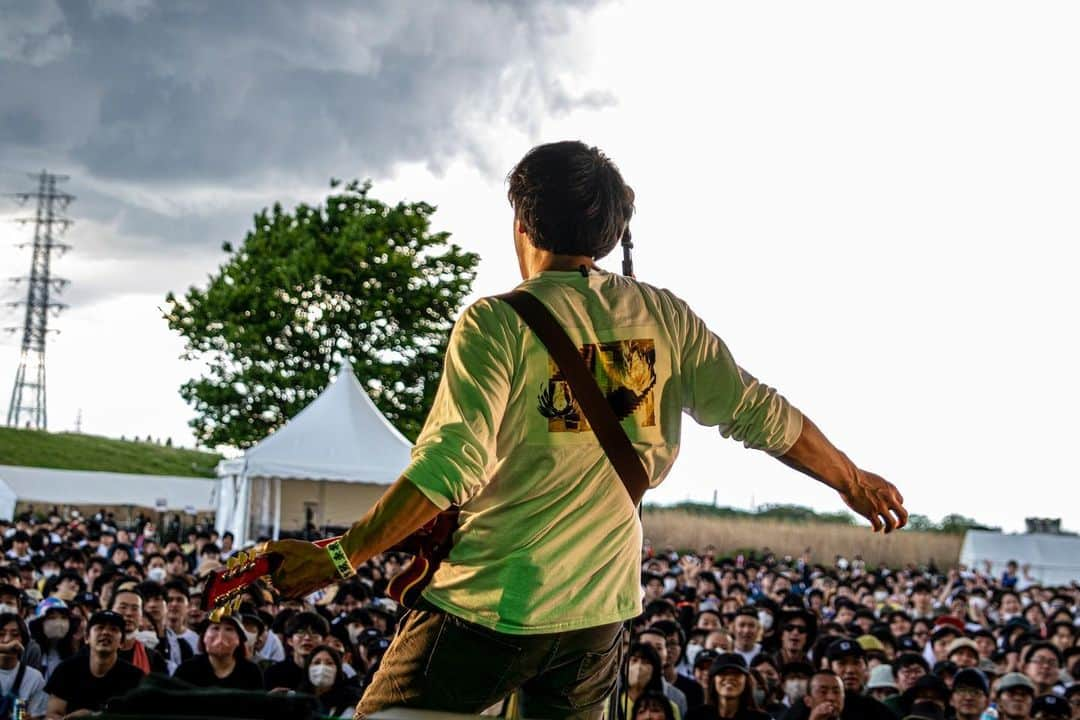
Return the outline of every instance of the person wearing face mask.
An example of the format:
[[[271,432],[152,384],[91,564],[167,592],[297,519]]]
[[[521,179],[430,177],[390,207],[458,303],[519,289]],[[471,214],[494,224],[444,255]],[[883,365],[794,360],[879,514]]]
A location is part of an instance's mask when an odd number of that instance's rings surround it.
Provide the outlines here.
[[[163,585],[168,577],[168,571],[165,556],[160,553],[155,553],[146,557],[145,562],[145,574],[148,581]]]
[[[261,690],[263,686],[262,674],[257,666],[247,659],[246,636],[242,623],[233,616],[225,616],[219,622],[208,621],[200,637],[200,653],[180,664],[173,677],[199,687],[215,687],[242,690]]]
[[[751,673],[755,680],[755,700],[760,708],[772,717],[779,717],[786,709],[782,702],[781,676],[778,663],[772,655],[765,653],[760,653],[750,664]]]
[[[76,624],[73,620],[69,606],[63,600],[53,597],[41,601],[35,609],[34,618],[29,624],[29,633],[42,650],[39,668],[47,681],[51,677],[57,666],[64,660],[76,654],[78,647],[75,637]]]
[[[313,694],[317,699],[322,717],[352,718],[356,704],[361,694],[358,688],[347,683],[343,670],[343,664],[341,656],[336,650],[327,645],[319,645],[313,649],[305,664],[305,679],[298,688],[299,691]]]
[[[625,658],[626,668],[627,687],[619,691],[618,701],[625,716],[629,716],[633,706],[641,696],[648,692],[665,696],[662,678],[662,661],[658,652],[648,643],[633,642]],[[680,720],[683,716],[678,707],[669,699],[669,703],[676,720]]]
[[[804,660],[785,664],[781,666],[781,681],[783,692],[782,703],[788,707],[801,704],[803,698],[807,692],[809,679],[813,673],[813,666]]]

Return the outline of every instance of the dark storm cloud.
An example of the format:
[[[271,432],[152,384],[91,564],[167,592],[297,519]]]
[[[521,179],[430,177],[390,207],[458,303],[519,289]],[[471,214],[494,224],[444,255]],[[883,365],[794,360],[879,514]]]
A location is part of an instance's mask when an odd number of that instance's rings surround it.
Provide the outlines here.
[[[572,20],[565,3],[429,2],[167,2],[63,2],[51,13],[47,2],[35,13],[26,12],[0,38],[0,84],[7,88],[0,113],[5,145],[46,147],[100,177],[149,182],[157,180],[206,182],[251,177],[273,168],[320,175],[348,160],[369,175],[383,174],[397,161],[422,161],[437,167],[456,155],[479,152],[464,129],[464,119],[498,111],[559,111],[608,101],[601,92],[574,98],[553,78],[565,59],[546,55],[547,43],[565,34]]]
[[[564,39],[593,0],[411,2],[338,0],[183,1],[125,0],[0,0],[0,167],[5,191],[30,189],[32,182],[9,171],[44,167],[73,175],[66,189],[75,194],[72,264],[86,260],[96,270],[73,281],[65,299],[82,304],[118,292],[179,289],[193,281],[190,257],[202,258],[211,273],[222,242],[240,242],[255,212],[276,200],[286,204],[313,188],[326,188],[328,177],[386,177],[398,162],[423,162],[437,171],[461,156],[488,173],[502,173],[471,129],[497,116],[527,131],[540,115],[610,104],[611,98],[598,89],[575,95],[557,80],[574,66]],[[236,197],[239,188],[270,187],[264,195]],[[198,194],[220,190],[220,202],[200,202]]]

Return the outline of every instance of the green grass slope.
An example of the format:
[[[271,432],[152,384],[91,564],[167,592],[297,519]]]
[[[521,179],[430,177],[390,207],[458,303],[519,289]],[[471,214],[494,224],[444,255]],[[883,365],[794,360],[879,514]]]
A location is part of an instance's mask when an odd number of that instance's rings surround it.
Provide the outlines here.
[[[221,458],[215,454],[195,450],[167,447],[151,443],[121,440],[89,435],[69,433],[56,433],[0,427],[0,465],[14,465],[62,469],[103,471],[140,474],[208,477],[214,477],[214,467]]]

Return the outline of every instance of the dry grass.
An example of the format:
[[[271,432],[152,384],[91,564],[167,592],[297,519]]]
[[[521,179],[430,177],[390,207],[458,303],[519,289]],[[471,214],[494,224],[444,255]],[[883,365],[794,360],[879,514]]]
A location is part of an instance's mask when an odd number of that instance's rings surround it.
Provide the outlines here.
[[[799,556],[805,548],[810,547],[814,562],[830,563],[837,554],[850,558],[859,553],[868,564],[896,567],[908,564],[922,565],[933,561],[942,567],[957,564],[963,536],[957,535],[903,531],[889,535],[875,534],[867,527],[820,523],[801,523],[735,518],[730,519],[703,517],[679,510],[647,509],[644,515],[645,536],[657,548],[701,549],[710,544],[716,546],[718,555],[726,555],[740,549],[757,549],[768,548],[779,555]]]

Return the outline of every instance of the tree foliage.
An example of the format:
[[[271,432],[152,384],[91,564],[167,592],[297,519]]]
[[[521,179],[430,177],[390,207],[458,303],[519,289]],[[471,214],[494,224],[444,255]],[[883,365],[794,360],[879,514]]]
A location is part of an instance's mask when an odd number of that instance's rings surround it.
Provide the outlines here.
[[[237,250],[227,243],[223,248],[230,256],[203,288],[191,287],[182,298],[168,294],[165,320],[186,339],[183,359],[203,361],[207,372],[181,386],[181,394],[197,411],[190,424],[200,445],[251,447],[318,396],[342,361],[348,360],[379,410],[407,437],[415,438],[432,402],[453,317],[470,291],[479,257],[449,242],[449,234],[430,232],[430,217],[436,208],[423,202],[388,205],[369,197],[370,183],[331,181],[331,194],[322,206],[300,205],[288,213],[279,204],[254,216],[254,226]]]

